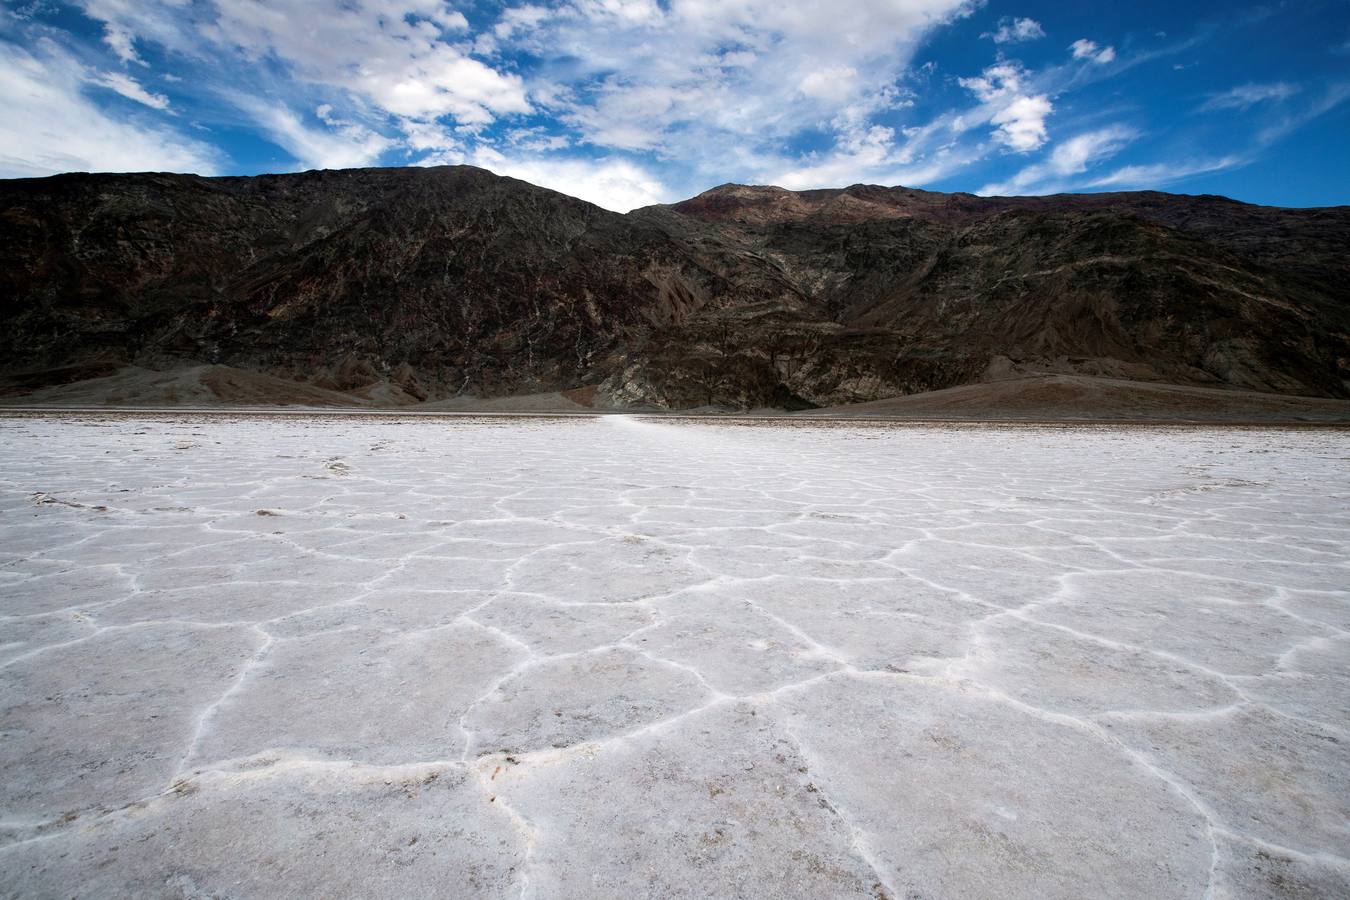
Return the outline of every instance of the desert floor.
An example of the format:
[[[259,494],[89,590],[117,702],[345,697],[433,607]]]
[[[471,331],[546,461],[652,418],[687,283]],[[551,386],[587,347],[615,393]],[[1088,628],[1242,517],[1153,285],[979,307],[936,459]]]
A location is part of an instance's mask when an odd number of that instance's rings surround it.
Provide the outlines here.
[[[17,896],[1048,897],[1346,896],[1350,872],[1350,430],[1261,428],[915,425],[800,421],[77,413],[0,417],[0,894]]]

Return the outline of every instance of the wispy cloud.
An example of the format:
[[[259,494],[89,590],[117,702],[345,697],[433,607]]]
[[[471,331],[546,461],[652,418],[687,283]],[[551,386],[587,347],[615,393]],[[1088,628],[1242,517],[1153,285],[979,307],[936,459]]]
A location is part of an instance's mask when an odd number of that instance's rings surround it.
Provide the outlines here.
[[[1070,46],[1073,58],[1100,64],[1110,63],[1116,59],[1116,52],[1113,46],[1100,47],[1096,42],[1086,39],[1079,39]]]
[[[306,168],[337,168],[373,165],[393,143],[391,139],[360,125],[333,116],[331,107],[324,105],[317,108],[311,121],[286,106],[246,95],[235,97],[235,103],[250,115],[257,124],[273,141],[286,150]]]
[[[967,0],[914,0],[902,4],[880,0],[842,0],[833,4],[785,4],[776,0],[746,0],[736,3],[694,1],[665,5],[639,0],[603,3],[577,0],[533,21],[511,20],[510,33],[516,47],[570,60],[565,70],[546,70],[529,79],[532,96],[547,95],[557,115],[577,130],[583,142],[605,148],[654,152],[693,161],[731,145],[761,153],[772,152],[784,139],[803,130],[893,109],[902,99],[895,87],[920,42],[935,28],[969,11]]]
[[[434,0],[369,0],[363,3],[317,0],[216,0],[218,17],[204,32],[219,45],[245,48],[254,57],[270,55],[281,61],[295,79],[348,91],[392,116],[423,120],[452,115],[461,126],[474,127],[490,124],[496,117],[530,111],[523,80],[517,75],[496,69],[466,54],[453,38],[464,34],[468,26],[463,15]]]
[[[1135,130],[1124,125],[1117,124],[1079,134],[1056,145],[1045,160],[1025,167],[1010,179],[984,186],[977,192],[986,195],[1020,193],[1049,193],[1065,190],[1072,184],[1071,177],[1081,174],[1102,161],[1115,155],[1138,134]]]
[[[207,144],[161,124],[126,115],[110,115],[84,95],[84,66],[49,40],[39,40],[31,52],[10,44],[0,56],[0,95],[5,98],[6,114],[0,117],[0,175],[8,177],[37,176],[69,171],[132,171],[161,170],[215,174],[223,164],[221,153]]]
[[[127,28],[110,24],[105,26],[103,41],[116,55],[124,64],[135,63],[143,64],[134,47],[134,36]]]
[[[1155,188],[1169,185],[1188,177],[1212,173],[1245,165],[1249,160],[1241,155],[1227,155],[1222,157],[1119,167],[1106,175],[1088,180],[1083,186],[1096,189],[1111,188]]]
[[[1045,37],[1045,32],[1042,25],[1034,19],[1025,17],[1015,18],[1004,17],[1000,20],[998,28],[993,32],[987,32],[981,37],[990,37],[997,44],[1017,43],[1039,39]]]
[[[253,66],[224,96],[305,166],[371,160],[380,153],[404,149],[429,160],[496,152],[511,160],[524,158],[503,134],[519,134],[543,119],[568,132],[557,170],[576,174],[584,157],[654,156],[693,171],[733,168],[744,172],[770,170],[785,158],[784,145],[808,129],[833,133],[839,154],[850,155],[880,117],[909,103],[899,84],[917,47],[934,30],[973,11],[976,0],[843,0],[829,6],[746,0],[734,4],[696,0],[665,4],[650,0],[577,0],[506,7],[475,33],[464,16],[436,0],[217,0],[210,5],[184,7],[182,0],[74,0],[104,27],[114,50],[124,62],[142,62],[138,48],[157,43],[180,58],[204,61],[219,69]],[[343,126],[295,112],[330,103]],[[521,68],[520,54],[555,62]]]
[[[110,72],[100,74],[90,79],[90,83],[114,91],[122,96],[154,109],[167,110],[170,105],[168,98],[162,94],[151,93],[134,79],[123,73]]]
[[[1257,134],[1257,142],[1263,145],[1274,143],[1322,116],[1334,110],[1350,99],[1350,81],[1330,84],[1300,108],[1285,112],[1274,121],[1264,126]]]
[[[1202,104],[1201,109],[1207,111],[1231,109],[1243,110],[1262,102],[1284,100],[1299,92],[1300,86],[1285,82],[1274,82],[1262,84],[1250,83],[1234,87],[1226,91],[1213,94]]]

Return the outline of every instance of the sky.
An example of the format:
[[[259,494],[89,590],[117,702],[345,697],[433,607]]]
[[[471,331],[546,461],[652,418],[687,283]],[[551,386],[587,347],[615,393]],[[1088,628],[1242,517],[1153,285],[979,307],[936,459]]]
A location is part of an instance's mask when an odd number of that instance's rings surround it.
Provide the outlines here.
[[[994,195],[1144,189],[1221,194],[1249,202],[1290,206],[1350,204],[1350,0],[1107,2],[1053,0],[566,0],[514,3],[454,0],[0,0],[0,177],[40,176],[65,171],[168,171],[223,175],[369,166],[472,164],[562,191],[617,211],[684,198],[729,181],[804,189],[866,183]]]

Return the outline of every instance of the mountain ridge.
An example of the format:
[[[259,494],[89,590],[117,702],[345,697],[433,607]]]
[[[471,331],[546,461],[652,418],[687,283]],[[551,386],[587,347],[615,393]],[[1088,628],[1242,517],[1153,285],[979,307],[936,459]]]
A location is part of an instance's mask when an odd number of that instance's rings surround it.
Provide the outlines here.
[[[797,192],[771,186],[722,185],[684,201],[617,214],[560,193],[472,167],[413,168],[211,178],[166,174],[68,175],[0,182],[0,368],[13,377],[105,361],[163,369],[192,364],[233,365],[325,389],[364,390],[385,381],[409,398],[485,397],[591,388],[609,405],[807,408],[870,401],[1026,373],[1048,372],[1330,397],[1350,397],[1349,206],[1300,209],[1255,206],[1226,198],[1143,192],[992,198],[870,185]]]

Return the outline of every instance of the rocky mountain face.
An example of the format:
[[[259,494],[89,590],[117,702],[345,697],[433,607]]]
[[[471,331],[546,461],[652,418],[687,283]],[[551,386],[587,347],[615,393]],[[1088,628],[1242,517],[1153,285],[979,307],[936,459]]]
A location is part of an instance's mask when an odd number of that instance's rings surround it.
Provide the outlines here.
[[[1331,397],[1350,395],[1350,207],[1304,210],[1256,207],[1221,198],[1138,193],[1000,199],[869,186],[806,192],[728,184],[681,203],[615,214],[570,197],[470,167],[326,171],[246,178],[77,174],[0,183],[0,363],[11,384],[38,385],[129,365],[163,369],[205,364],[234,366],[327,390],[367,392],[385,383],[389,402],[581,389],[599,405],[828,407],[1042,371]]]

